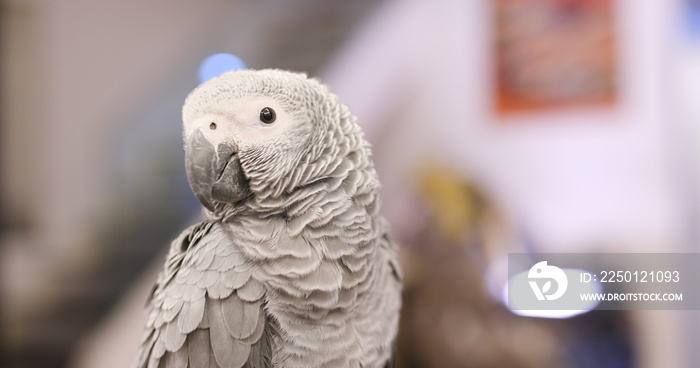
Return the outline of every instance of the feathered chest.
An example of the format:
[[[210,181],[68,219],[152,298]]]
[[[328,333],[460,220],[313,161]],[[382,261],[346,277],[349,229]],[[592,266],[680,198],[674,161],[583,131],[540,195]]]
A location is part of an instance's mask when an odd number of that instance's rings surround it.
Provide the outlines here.
[[[368,310],[362,301],[372,299],[368,292],[375,281],[377,238],[356,244],[344,242],[343,238],[304,231],[292,236],[283,220],[266,220],[242,217],[228,223],[206,222],[188,229],[173,242],[166,266],[161,274],[153,298],[145,345],[151,347],[142,358],[140,367],[158,367],[158,361],[183,359],[216,362],[219,367],[240,367],[254,358],[260,361],[260,368],[272,363],[273,356],[296,356],[295,349],[301,349],[306,358],[329,351],[312,353],[309,349],[323,347],[318,341],[334,342],[355,338],[349,329],[356,329],[352,321],[364,316],[358,312]],[[200,365],[189,363],[192,368]]]

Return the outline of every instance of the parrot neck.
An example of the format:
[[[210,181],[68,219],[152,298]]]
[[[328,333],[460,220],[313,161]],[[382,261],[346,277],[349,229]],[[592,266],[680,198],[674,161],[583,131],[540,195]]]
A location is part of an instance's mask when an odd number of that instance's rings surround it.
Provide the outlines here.
[[[267,152],[241,152],[241,161],[253,195],[243,206],[248,207],[255,213],[264,216],[280,214],[290,218],[323,214],[314,206],[328,200],[335,202],[375,192],[379,185],[371,159],[371,150],[361,130],[345,107],[338,105],[329,120],[338,122],[322,124],[325,128],[312,132],[305,152],[286,151],[278,147],[266,147]]]

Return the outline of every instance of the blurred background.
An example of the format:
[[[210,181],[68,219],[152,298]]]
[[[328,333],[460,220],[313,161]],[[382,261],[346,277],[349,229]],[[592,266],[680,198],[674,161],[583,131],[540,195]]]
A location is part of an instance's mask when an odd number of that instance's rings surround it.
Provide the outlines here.
[[[384,209],[400,242],[406,275],[399,347],[399,367],[697,367],[700,360],[700,311],[593,311],[563,319],[518,316],[502,305],[508,252],[698,252],[700,248],[700,0],[409,0],[169,1],[2,0],[0,14],[0,366],[10,368],[77,367],[129,367],[142,334],[145,301],[170,240],[198,217],[199,209],[185,178],[179,113],[186,94],[197,85],[198,66],[207,56],[224,51],[240,56],[250,68],[274,67],[302,71],[322,78],[358,118],[372,144],[382,185]]]

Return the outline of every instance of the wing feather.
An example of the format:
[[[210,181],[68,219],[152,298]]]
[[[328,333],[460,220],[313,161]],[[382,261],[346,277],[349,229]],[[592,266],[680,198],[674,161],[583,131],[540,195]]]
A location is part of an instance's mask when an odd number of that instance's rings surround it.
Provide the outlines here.
[[[159,358],[161,358],[164,354],[166,350],[164,340],[161,335],[161,337],[159,338],[155,341],[153,346],[152,357]]]
[[[159,364],[161,360],[160,357],[150,356],[152,357],[147,357],[147,368],[158,368]]]
[[[170,322],[177,316],[181,309],[184,302],[182,299],[181,299],[176,302],[174,306],[170,308],[167,308],[163,307],[162,311],[163,321],[166,322]]]
[[[178,315],[177,324],[179,332],[183,334],[187,334],[195,330],[201,322],[204,314],[205,304],[205,300],[203,297],[202,299],[193,301],[189,303],[184,304],[180,314]]]
[[[180,349],[174,352],[167,352],[164,357],[165,367],[170,368],[187,368],[188,362],[188,351],[187,346],[182,346]]]
[[[180,349],[184,343],[186,339],[186,334],[182,334],[178,329],[176,323],[168,323],[164,325],[164,330],[162,336],[165,346],[166,350],[172,352],[176,351]]]
[[[231,336],[225,324],[222,305],[222,301],[218,300],[213,300],[209,305],[210,331],[211,345],[217,364],[224,368],[240,368],[247,362],[250,351],[250,345],[243,343]]]
[[[234,289],[238,289],[247,283],[250,278],[253,272],[249,269],[242,272],[227,272],[223,277],[223,283],[226,288]]]
[[[261,315],[261,319],[263,326],[260,336],[255,343],[251,346],[251,350],[246,368],[272,368],[272,341],[274,335],[278,334],[275,324],[272,323]],[[252,336],[258,336],[256,331]]]
[[[211,349],[209,329],[197,329],[188,336],[188,351],[190,368],[208,368],[210,364]]]
[[[253,302],[262,298],[265,292],[265,288],[263,284],[255,279],[251,279],[251,280],[241,287],[236,292],[241,299],[248,302]]]
[[[248,337],[240,340],[246,344],[250,344],[252,345],[256,343],[260,340],[264,330],[266,326],[267,318],[264,313],[259,313],[258,322],[256,327],[252,334]]]
[[[198,326],[198,328],[204,329],[208,329],[210,327],[208,313],[208,307],[207,309],[205,305],[202,318]]]
[[[259,315],[261,311],[261,303],[259,300],[254,302],[248,302],[244,301],[235,294],[220,303],[221,307],[221,313],[224,324],[230,336],[236,339],[244,339],[252,335],[258,325]]]

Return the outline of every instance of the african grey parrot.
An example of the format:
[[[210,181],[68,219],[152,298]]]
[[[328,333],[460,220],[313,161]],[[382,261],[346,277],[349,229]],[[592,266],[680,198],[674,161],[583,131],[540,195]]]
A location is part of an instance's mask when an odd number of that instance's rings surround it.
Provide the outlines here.
[[[360,129],[346,107],[318,81],[300,74],[279,70],[241,70],[226,73],[197,87],[188,96],[183,107],[187,175],[194,193],[205,208],[206,220],[185,230],[173,243],[150,299],[150,313],[137,361],[137,368],[266,367],[393,367],[400,304],[401,272],[397,257],[397,248],[379,211],[378,182],[368,146]]]

